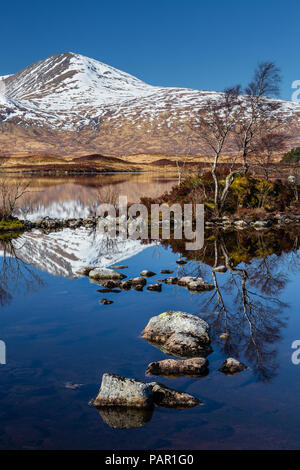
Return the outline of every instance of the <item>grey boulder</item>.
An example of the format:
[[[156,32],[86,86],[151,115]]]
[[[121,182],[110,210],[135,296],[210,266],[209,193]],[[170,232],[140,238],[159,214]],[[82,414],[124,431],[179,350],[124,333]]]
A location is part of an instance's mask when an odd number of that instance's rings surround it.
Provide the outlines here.
[[[89,272],[89,276],[91,279],[98,280],[107,280],[105,279],[121,280],[127,277],[123,274],[119,272],[114,269],[106,268],[95,268]]]
[[[150,363],[146,371],[147,374],[156,375],[177,377],[182,376],[202,376],[207,375],[208,371],[208,363],[207,359],[202,357],[198,358],[194,358],[182,360],[170,359],[154,362]]]
[[[119,376],[118,375],[105,373],[103,374],[101,386],[98,394],[92,404],[97,407],[116,406],[123,406],[137,408],[151,408],[153,405],[153,397],[152,386],[143,382]]]
[[[206,355],[211,352],[209,332],[209,325],[203,320],[195,315],[179,311],[167,311],[158,316],[152,317],[145,328],[142,333],[142,337],[152,343],[159,346],[164,352],[181,357],[193,357]]]

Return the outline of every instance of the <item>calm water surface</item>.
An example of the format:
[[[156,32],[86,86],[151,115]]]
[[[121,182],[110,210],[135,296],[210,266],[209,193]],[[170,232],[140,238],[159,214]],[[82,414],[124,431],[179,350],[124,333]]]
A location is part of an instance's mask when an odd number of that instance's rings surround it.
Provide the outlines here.
[[[300,339],[300,289],[300,254],[297,233],[289,232],[222,235],[207,233],[205,247],[201,252],[184,253],[184,246],[168,245],[143,245],[136,241],[108,243],[83,230],[64,231],[47,235],[38,233],[26,234],[11,243],[1,241],[0,316],[0,339],[6,343],[7,363],[0,366],[0,449],[249,449],[300,448],[299,426],[300,406],[298,395],[300,384],[300,367],[291,361],[293,341]],[[198,314],[211,324],[213,353],[209,357],[209,374],[201,379],[150,377],[144,375],[149,362],[169,357],[140,337],[140,333],[152,316],[174,309]],[[196,396],[202,400],[203,405],[189,410],[170,410],[156,407],[152,415],[102,414],[88,403],[97,394],[104,371],[147,381],[157,380],[169,386]],[[97,292],[98,286],[89,282],[88,278],[76,278],[77,267],[89,263],[108,266],[116,262],[129,265],[124,272],[128,277],[137,276],[142,269],[150,269],[157,273],[148,284],[168,276],[159,274],[160,269],[174,269],[174,274],[197,274],[216,286],[212,292],[192,294],[180,286],[163,285],[162,292],[137,291],[103,294]],[[240,359],[249,367],[245,372],[229,377],[218,371],[224,359],[230,355]],[[226,261],[231,269],[225,274],[212,275],[212,265]],[[181,267],[176,264],[182,252],[189,262]],[[105,307],[98,302],[103,296],[115,302]],[[231,334],[228,341],[220,340],[219,335],[224,332]],[[115,428],[116,423],[140,427]]]

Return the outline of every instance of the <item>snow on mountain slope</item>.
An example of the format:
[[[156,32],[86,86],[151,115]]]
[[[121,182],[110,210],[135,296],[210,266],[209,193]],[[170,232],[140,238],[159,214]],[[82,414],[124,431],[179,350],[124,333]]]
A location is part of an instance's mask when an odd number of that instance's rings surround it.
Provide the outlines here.
[[[33,148],[37,151],[54,153],[58,155],[83,154],[87,152],[120,155],[136,153],[176,153],[186,151],[188,137],[192,152],[201,153],[198,140],[194,136],[189,136],[190,130],[186,124],[203,106],[208,98],[218,97],[221,93],[180,88],[152,86],[129,74],[97,61],[78,54],[68,53],[54,55],[33,64],[15,74],[3,77],[0,83],[5,84],[5,93],[0,96],[0,145],[8,152],[25,152]],[[291,102],[282,101],[282,112],[292,121],[291,132],[298,139],[300,104]]]
[[[130,118],[134,122],[138,116],[152,120],[160,113],[192,105],[199,107],[207,96],[211,96],[214,92],[206,92],[177,88],[167,88],[152,86],[128,74],[100,62],[81,55],[69,53],[55,55],[31,65],[18,73],[4,77],[7,103],[11,108],[5,122],[17,117],[31,124],[59,126],[64,129],[98,124],[103,117],[118,120],[120,116]]]
[[[92,266],[107,267],[111,265],[119,263],[139,253],[148,247],[137,240],[124,239],[118,238],[108,241],[106,237],[100,233],[92,233],[87,229],[81,228],[75,230],[67,229],[57,232],[46,234],[37,231],[27,232],[14,242],[16,253],[19,258],[38,269],[49,273],[56,276],[62,276],[70,278],[76,276],[76,271],[83,266]]]
[[[60,55],[54,55],[42,61],[35,63],[14,75],[6,79],[7,94],[12,98],[41,107],[47,107],[49,111],[59,112],[68,110],[78,112],[78,107],[94,106],[94,107],[117,103],[121,100],[134,98],[148,92],[153,88],[132,76],[95,60],[74,53],[65,53]]]

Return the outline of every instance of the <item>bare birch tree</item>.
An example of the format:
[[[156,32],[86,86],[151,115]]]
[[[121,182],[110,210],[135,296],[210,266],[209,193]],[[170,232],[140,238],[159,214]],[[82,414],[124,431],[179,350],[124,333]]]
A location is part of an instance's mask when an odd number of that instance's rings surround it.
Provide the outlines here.
[[[237,147],[242,159],[243,171],[246,174],[249,168],[248,158],[256,139],[260,137],[263,133],[270,132],[278,126],[277,121],[279,117],[278,112],[282,106],[280,102],[267,97],[278,96],[279,92],[279,86],[281,81],[280,70],[273,62],[261,62],[258,66],[254,73],[253,79],[245,89],[245,94],[241,99],[239,105],[239,110],[237,118],[237,124],[235,127],[235,139]]]
[[[220,210],[220,184],[217,170],[218,168],[220,157],[224,149],[230,134],[233,130],[235,125],[235,115],[237,110],[237,106],[239,102],[240,86],[238,85],[234,87],[226,89],[217,99],[209,99],[201,110],[197,120],[190,127],[197,132],[204,143],[208,151],[212,152],[213,160],[211,164],[211,172],[214,182],[214,204],[217,215]]]

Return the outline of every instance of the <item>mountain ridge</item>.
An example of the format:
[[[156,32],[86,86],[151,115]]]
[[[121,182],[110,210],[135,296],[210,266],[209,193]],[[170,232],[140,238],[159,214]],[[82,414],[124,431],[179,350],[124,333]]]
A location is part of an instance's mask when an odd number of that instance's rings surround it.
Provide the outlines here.
[[[189,119],[201,109],[208,98],[220,96],[220,92],[197,90],[175,87],[161,87],[147,84],[134,76],[98,61],[71,52],[56,54],[32,64],[15,74],[1,77],[2,91],[0,98],[0,144],[2,152],[48,152],[61,155],[83,155],[87,153],[100,153],[114,155],[120,155],[138,153],[157,153],[172,154],[188,152],[201,153],[201,147],[196,136],[191,134],[188,124]],[[291,133],[295,134],[295,141],[299,142],[300,136],[299,128],[300,105],[292,102],[281,101],[286,118],[291,122]]]

